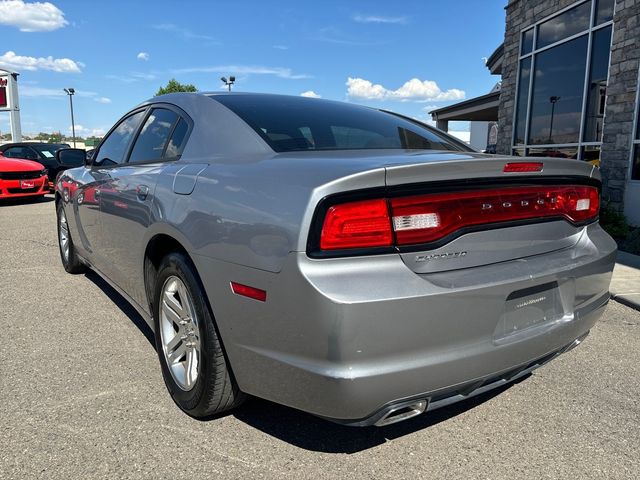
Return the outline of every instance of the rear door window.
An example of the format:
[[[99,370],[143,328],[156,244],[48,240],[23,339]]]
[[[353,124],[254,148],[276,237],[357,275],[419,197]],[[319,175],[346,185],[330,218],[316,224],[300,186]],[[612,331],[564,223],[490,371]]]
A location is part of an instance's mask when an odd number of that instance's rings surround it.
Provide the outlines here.
[[[189,126],[184,119],[180,118],[173,131],[165,152],[164,157],[169,159],[177,157],[181,155],[186,143],[187,135],[189,128]]]
[[[129,159],[129,163],[134,163],[147,162],[162,159],[169,137],[180,118],[177,113],[171,110],[162,108],[157,108],[152,110],[145,122],[136,140]]]

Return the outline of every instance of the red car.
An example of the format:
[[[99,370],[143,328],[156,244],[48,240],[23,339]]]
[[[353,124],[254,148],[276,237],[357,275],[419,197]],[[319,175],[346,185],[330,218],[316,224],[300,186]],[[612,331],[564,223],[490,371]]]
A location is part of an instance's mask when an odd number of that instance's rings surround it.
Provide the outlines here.
[[[6,158],[0,154],[0,199],[7,198],[34,196],[43,196],[48,193],[49,189],[47,179],[47,172],[40,163],[29,160]]]

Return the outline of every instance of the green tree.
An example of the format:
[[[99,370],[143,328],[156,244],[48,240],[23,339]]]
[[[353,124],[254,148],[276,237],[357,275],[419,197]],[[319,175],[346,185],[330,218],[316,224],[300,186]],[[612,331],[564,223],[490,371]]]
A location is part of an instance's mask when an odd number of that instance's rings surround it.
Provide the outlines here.
[[[50,137],[49,133],[41,132],[34,138],[37,140],[44,141],[48,141]]]
[[[166,86],[160,87],[155,96],[163,95],[168,93],[189,92],[197,92],[197,88],[191,84],[182,84],[175,79],[171,79]]]

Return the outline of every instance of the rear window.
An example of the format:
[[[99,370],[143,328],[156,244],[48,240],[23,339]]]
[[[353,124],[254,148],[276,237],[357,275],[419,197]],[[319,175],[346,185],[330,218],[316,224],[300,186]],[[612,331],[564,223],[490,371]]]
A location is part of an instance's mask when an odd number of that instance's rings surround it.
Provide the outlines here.
[[[216,95],[212,97],[231,110],[249,125],[277,152],[328,150],[382,149],[439,150],[466,150],[462,147],[422,125],[382,111],[356,105],[301,97],[258,95]]]

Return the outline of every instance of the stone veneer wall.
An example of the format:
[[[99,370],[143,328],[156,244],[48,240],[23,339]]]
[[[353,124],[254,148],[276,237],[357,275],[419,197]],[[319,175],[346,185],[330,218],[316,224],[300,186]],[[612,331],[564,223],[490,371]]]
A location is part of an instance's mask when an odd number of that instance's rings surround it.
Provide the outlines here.
[[[633,134],[633,126],[640,59],[640,0],[617,0],[616,5],[609,76],[603,132],[603,140],[601,158],[601,169],[604,180],[603,193],[603,200],[619,211],[623,209],[624,190],[629,173],[630,152]]]

